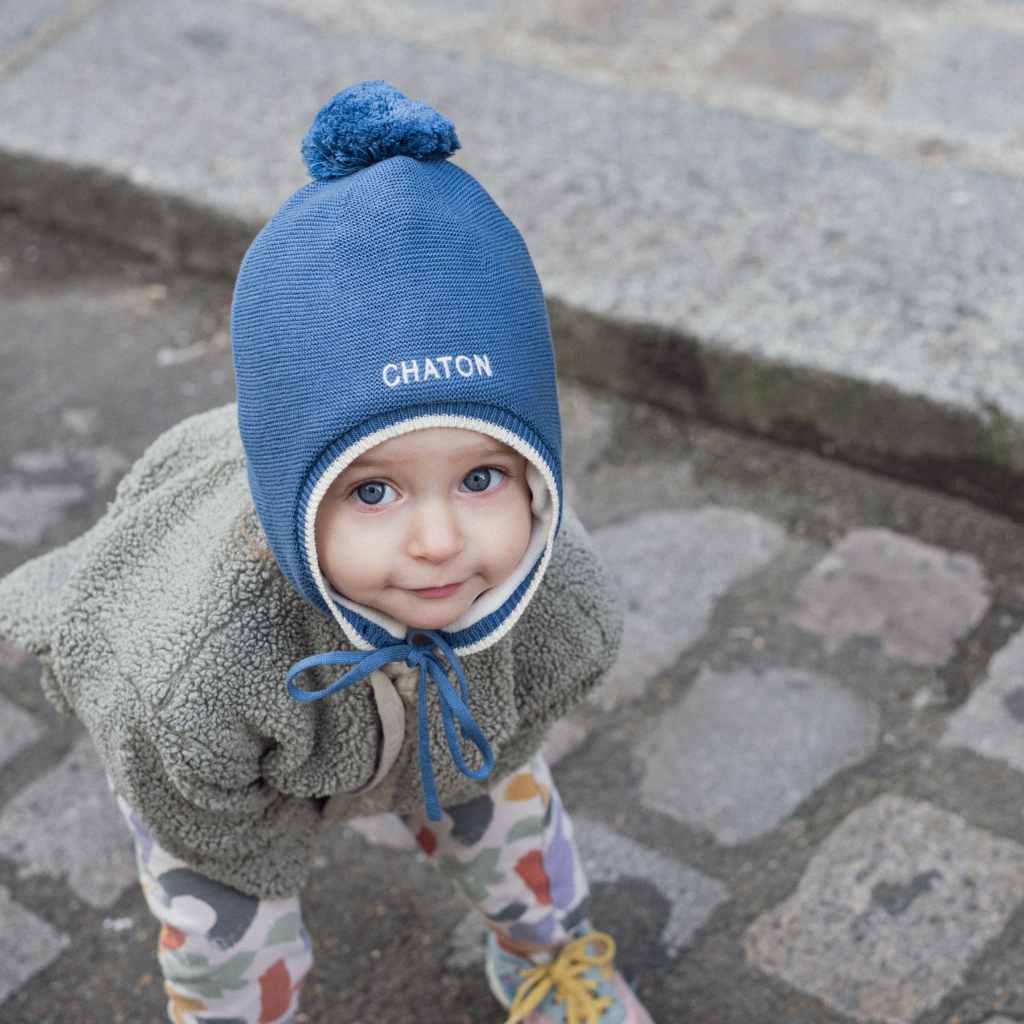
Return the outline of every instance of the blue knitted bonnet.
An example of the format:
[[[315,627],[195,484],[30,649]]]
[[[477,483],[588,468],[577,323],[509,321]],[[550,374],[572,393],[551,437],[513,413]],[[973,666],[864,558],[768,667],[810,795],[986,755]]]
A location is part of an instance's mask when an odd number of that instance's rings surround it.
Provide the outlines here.
[[[446,158],[460,146],[451,122],[385,82],[365,82],[339,93],[319,112],[303,142],[303,156],[314,179],[292,195],[252,241],[238,274],[231,313],[239,424],[254,505],[278,564],[300,596],[335,619],[358,651],[380,650],[406,638],[407,627],[376,609],[358,605],[333,590],[317,563],[314,531],[317,507],[333,480],[361,453],[407,431],[429,427],[459,427],[490,435],[527,457],[534,529],[524,559],[505,583],[481,595],[460,620],[437,632],[456,654],[487,648],[509,630],[531,599],[549,562],[562,511],[561,439],[553,349],[542,289],[522,236],[478,182]]]

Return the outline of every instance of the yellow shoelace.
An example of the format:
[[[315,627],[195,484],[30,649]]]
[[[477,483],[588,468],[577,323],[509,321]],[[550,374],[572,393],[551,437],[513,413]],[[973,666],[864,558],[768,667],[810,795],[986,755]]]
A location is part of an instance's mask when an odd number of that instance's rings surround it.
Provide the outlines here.
[[[598,1024],[601,1014],[613,1001],[608,997],[597,997],[595,993],[599,981],[582,977],[583,972],[593,967],[599,967],[603,977],[610,978],[613,974],[612,962],[615,952],[614,940],[606,933],[595,931],[567,943],[550,963],[519,971],[525,979],[516,992],[506,1024],[516,1024],[525,1020],[553,989],[555,1002],[565,1005],[566,1024]],[[599,950],[592,955],[587,949],[595,944]]]

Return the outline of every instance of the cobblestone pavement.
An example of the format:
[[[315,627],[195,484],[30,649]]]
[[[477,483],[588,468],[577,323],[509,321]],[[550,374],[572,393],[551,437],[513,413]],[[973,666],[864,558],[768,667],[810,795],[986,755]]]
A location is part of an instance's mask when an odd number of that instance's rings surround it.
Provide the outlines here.
[[[563,389],[569,494],[623,588],[629,612],[622,656],[599,693],[553,732],[548,748],[594,884],[594,920],[616,935],[622,965],[660,1022],[1003,1022],[1024,1019],[1024,685],[1024,528],[966,504],[770,444],[697,425],[660,409],[567,385]],[[0,221],[0,363],[5,389],[0,425],[0,572],[75,535],[100,516],[119,476],[155,435],[181,417],[231,399],[226,282],[170,273],[119,252],[26,228],[9,217]],[[38,690],[36,663],[13,648],[0,646],[0,1018],[7,1024],[160,1020],[163,1002],[154,955],[156,933],[134,881],[128,840],[81,728],[49,711]],[[481,969],[481,928],[387,817],[339,829],[322,848],[305,903],[319,958],[308,986],[303,1021],[498,1021]]]

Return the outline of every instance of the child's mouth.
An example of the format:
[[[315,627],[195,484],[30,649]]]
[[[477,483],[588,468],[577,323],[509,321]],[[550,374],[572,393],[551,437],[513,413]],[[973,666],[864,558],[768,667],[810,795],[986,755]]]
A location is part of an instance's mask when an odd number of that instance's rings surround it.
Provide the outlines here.
[[[454,593],[461,586],[463,581],[461,581],[440,587],[418,589],[411,591],[422,597],[431,598],[442,598]]]

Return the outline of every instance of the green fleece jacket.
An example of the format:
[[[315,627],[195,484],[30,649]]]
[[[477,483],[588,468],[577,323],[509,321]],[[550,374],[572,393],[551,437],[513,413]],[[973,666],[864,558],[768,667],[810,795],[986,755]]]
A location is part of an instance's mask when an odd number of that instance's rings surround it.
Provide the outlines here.
[[[381,673],[317,703],[299,703],[286,693],[285,674],[296,661],[318,651],[353,649],[338,624],[298,597],[270,555],[250,495],[234,403],[184,420],[157,439],[123,478],[105,515],[82,537],[22,565],[0,581],[0,636],[38,655],[43,667],[42,683],[50,702],[84,722],[118,791],[142,815],[162,845],[207,875],[255,896],[273,899],[301,890],[319,833],[328,822],[384,811],[411,812],[423,803],[410,686],[389,687],[396,672]],[[447,748],[436,691],[428,689],[430,747],[440,801],[446,805],[471,799],[523,764],[540,746],[548,725],[582,699],[612,664],[621,639],[622,617],[608,576],[578,518],[566,507],[547,573],[521,618],[502,640],[461,660],[470,686],[469,708],[493,748],[496,767],[479,783],[458,771]],[[340,671],[322,667],[310,671],[307,688],[326,686]],[[467,744],[463,754],[474,769],[480,755]]]

